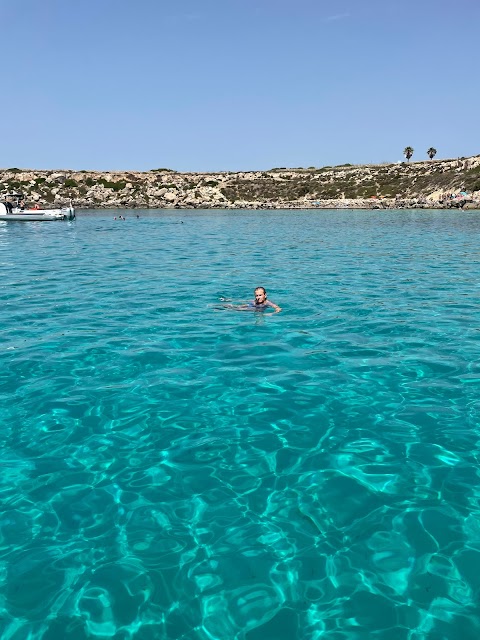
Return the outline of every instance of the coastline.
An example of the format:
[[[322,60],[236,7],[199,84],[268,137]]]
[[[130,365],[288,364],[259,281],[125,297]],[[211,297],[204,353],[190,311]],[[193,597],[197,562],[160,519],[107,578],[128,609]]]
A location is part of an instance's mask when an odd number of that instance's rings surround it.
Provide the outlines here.
[[[461,206],[449,206],[445,204],[436,202],[430,203],[419,202],[415,200],[384,202],[378,202],[355,200],[330,200],[323,203],[303,205],[299,203],[287,203],[281,204],[269,202],[265,203],[246,203],[239,206],[206,204],[202,206],[171,205],[161,206],[81,206],[78,210],[95,210],[116,211],[139,210],[143,209],[155,211],[165,211],[182,210],[186,211],[203,210],[241,211],[248,210],[285,210],[300,211],[323,210],[341,211],[354,210],[426,210],[459,210],[480,211],[480,200],[468,202]]]
[[[84,171],[64,170],[0,169],[0,199],[9,193],[23,193],[28,206],[37,204],[43,207],[67,206],[71,201],[77,209],[293,209],[480,209],[480,155],[461,159],[373,165],[344,165],[333,167],[294,169],[279,168],[266,171],[201,173],[181,173],[166,169],[157,169],[145,172],[123,171]]]

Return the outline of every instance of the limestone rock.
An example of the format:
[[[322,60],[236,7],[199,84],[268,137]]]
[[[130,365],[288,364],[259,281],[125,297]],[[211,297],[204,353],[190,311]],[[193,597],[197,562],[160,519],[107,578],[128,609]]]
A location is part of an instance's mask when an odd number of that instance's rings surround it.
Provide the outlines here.
[[[206,173],[178,173],[170,171],[129,172],[12,170],[0,170],[0,194],[18,190],[20,184],[27,201],[36,201],[45,206],[55,200],[56,205],[67,205],[71,197],[76,208],[87,207],[214,208],[231,209],[288,208],[292,209],[313,208],[415,208],[457,206],[467,208],[477,207],[480,200],[480,155],[469,158],[392,164],[295,169],[273,169],[269,171]],[[459,197],[449,199],[452,193]]]

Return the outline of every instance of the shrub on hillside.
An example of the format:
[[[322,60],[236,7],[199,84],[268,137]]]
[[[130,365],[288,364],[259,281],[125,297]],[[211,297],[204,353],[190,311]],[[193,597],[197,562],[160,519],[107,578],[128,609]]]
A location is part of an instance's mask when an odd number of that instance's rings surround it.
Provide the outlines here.
[[[105,179],[101,178],[98,182],[108,189],[111,189],[117,192],[124,189],[126,185],[126,181],[109,181]]]

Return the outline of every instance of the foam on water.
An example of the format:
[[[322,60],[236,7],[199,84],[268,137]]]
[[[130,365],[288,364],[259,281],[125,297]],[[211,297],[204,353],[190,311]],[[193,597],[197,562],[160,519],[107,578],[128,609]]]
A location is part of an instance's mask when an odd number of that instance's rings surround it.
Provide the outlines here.
[[[391,640],[479,639],[480,628],[479,348],[480,344],[478,212],[294,212],[142,212],[127,212],[125,221],[113,221],[113,213],[80,213],[75,223],[1,223],[0,460],[0,633],[3,640],[85,638],[200,640],[366,640],[373,637]],[[249,300],[256,285],[265,286],[282,313],[241,313],[221,308],[221,303]]]

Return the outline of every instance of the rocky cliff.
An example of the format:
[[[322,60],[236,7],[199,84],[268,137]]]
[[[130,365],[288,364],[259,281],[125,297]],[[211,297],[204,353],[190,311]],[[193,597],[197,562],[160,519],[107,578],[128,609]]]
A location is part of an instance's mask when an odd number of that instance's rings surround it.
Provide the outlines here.
[[[28,203],[37,203],[43,206],[59,206],[67,204],[71,200],[76,208],[300,208],[387,208],[403,206],[461,206],[472,199],[480,201],[480,155],[461,159],[375,165],[346,165],[331,167],[299,169],[278,168],[267,171],[204,173],[178,173],[164,168],[147,172],[103,172],[93,171],[5,169],[0,171],[0,196],[10,192],[23,192]],[[467,191],[468,197],[453,200],[450,195]]]

